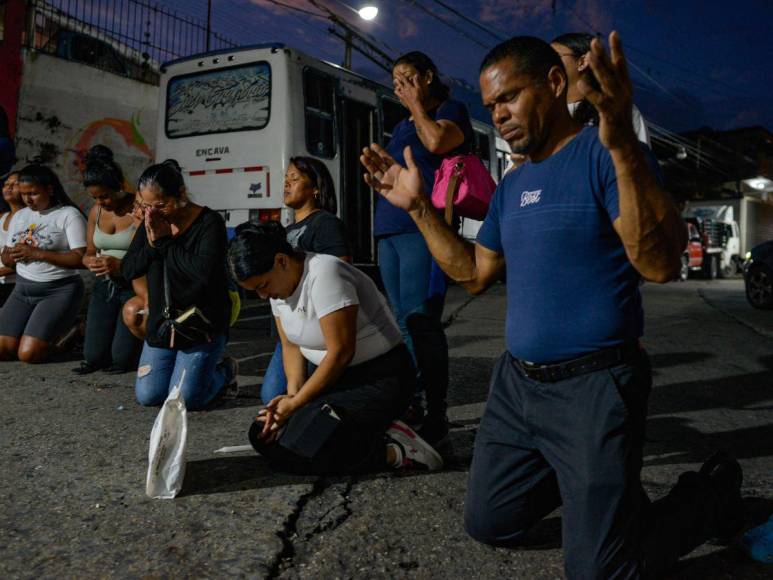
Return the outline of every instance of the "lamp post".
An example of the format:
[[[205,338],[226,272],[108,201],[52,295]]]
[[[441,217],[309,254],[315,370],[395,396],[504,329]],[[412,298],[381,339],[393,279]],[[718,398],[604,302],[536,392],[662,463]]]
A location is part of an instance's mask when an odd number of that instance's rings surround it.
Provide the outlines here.
[[[306,0],[320,11],[326,13],[328,18],[335,26],[328,29],[330,33],[344,41],[345,49],[343,67],[351,69],[352,51],[357,51],[383,69],[387,71],[391,70],[392,57],[374,45],[342,18],[317,0]],[[359,2],[359,8],[357,9],[342,0],[334,0],[341,6],[357,14],[365,20],[373,20],[378,15],[378,8],[375,2]],[[356,44],[356,40],[360,45]]]
[[[366,21],[372,21],[377,17],[379,10],[376,2],[360,2],[358,9],[346,3],[341,0],[336,1],[346,8],[359,15],[359,17]],[[351,69],[353,32],[347,27],[343,26],[346,31],[344,36],[345,48],[344,60],[343,64],[344,68]]]
[[[209,52],[210,48],[211,24],[212,4],[212,0],[208,0],[207,18],[206,31],[206,51]]]

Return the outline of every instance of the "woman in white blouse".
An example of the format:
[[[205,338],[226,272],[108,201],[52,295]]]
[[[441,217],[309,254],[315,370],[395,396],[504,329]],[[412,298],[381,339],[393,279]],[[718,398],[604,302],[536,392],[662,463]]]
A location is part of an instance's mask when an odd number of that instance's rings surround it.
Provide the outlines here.
[[[53,346],[58,338],[73,326],[79,312],[84,292],[83,282],[78,273],[86,246],[86,221],[80,211],[71,203],[55,173],[47,167],[33,163],[19,171],[17,187],[26,206],[14,215],[8,227],[8,235],[0,257],[3,264],[16,269],[16,286],[0,312],[0,360],[19,360],[30,363],[44,362],[53,352]]]
[[[293,250],[287,241],[285,229],[277,222],[239,225],[229,250],[229,261],[236,279],[244,289],[256,292],[262,299],[270,299],[282,345],[284,366],[287,377],[287,394],[275,397],[259,413],[249,432],[250,442],[276,469],[297,473],[347,473],[376,470],[384,467],[437,469],[442,467],[442,459],[433,448],[402,422],[396,420],[407,407],[415,386],[415,373],[410,356],[386,301],[370,278],[350,264],[331,256]]]

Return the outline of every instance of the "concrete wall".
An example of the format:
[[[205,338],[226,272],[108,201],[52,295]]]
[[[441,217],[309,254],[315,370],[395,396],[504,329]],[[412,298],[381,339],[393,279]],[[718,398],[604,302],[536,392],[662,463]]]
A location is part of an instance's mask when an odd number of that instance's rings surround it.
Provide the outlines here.
[[[101,144],[111,147],[130,184],[134,184],[142,170],[152,162],[155,137],[158,95],[158,87],[122,77],[85,65],[26,50],[22,54],[23,70],[17,118],[16,147],[19,161],[30,161],[38,156],[55,169],[72,199],[85,210],[90,208],[92,201],[82,188],[82,176],[85,154],[92,145]]]

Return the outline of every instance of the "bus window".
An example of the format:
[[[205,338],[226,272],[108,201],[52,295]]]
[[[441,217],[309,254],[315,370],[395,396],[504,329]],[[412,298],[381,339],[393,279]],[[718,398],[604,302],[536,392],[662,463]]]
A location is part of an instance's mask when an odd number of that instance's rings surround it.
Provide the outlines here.
[[[407,110],[397,101],[387,98],[383,98],[381,101],[382,105],[383,123],[383,127],[384,145],[392,138],[393,131],[397,124],[408,116]]]
[[[304,72],[304,96],[306,137],[306,147],[308,152],[316,157],[333,158],[336,152],[334,119],[335,81],[332,77],[325,76],[312,69],[306,68]]]
[[[270,113],[270,67],[266,61],[239,66],[183,75],[170,79],[167,89],[167,104],[165,130],[167,137],[176,138],[219,133],[262,129],[268,124]]]
[[[475,149],[474,153],[480,158],[486,168],[490,170],[490,141],[488,135],[478,131],[474,131],[475,143]]]

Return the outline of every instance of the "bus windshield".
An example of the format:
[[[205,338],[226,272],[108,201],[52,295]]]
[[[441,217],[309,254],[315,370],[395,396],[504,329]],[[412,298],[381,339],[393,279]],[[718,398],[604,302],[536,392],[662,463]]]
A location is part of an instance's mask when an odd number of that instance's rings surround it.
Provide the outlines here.
[[[168,82],[165,130],[168,138],[176,138],[227,132],[263,129],[269,122],[270,106],[271,71],[267,61],[174,77]]]

